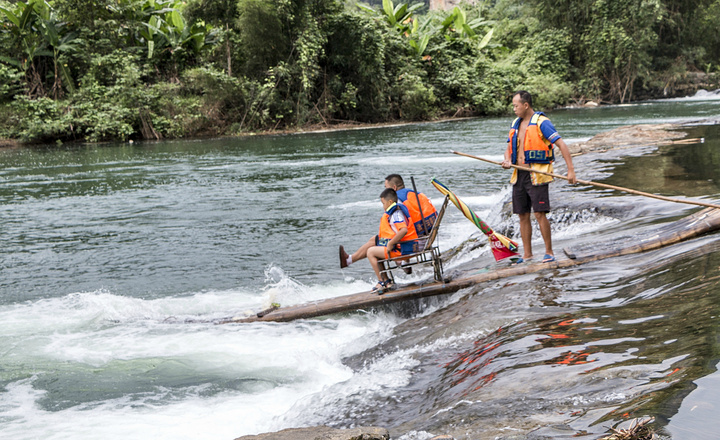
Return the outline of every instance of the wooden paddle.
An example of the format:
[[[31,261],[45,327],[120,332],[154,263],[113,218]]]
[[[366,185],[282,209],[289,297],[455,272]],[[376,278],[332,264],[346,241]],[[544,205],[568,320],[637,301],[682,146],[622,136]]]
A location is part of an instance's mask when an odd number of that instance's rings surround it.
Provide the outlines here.
[[[720,209],[720,205],[714,204],[691,200],[686,200],[668,197],[644,192],[622,187],[585,180],[577,179],[577,183],[611,189],[666,201],[702,206],[718,209]],[[517,169],[547,175],[566,180],[570,180],[565,176],[553,173],[539,171],[533,170],[529,168],[511,164],[510,166]],[[502,166],[502,163],[488,159],[452,150],[451,153]]]

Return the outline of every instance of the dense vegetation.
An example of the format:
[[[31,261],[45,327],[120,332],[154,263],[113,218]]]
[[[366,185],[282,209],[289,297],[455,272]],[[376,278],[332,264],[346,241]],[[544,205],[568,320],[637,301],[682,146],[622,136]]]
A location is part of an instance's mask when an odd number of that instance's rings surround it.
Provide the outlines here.
[[[178,137],[225,134],[346,123],[423,120],[458,115],[494,115],[507,113],[511,91],[523,88],[536,94],[536,107],[546,108],[584,100],[624,102],[671,92],[691,74],[701,72],[716,82],[720,53],[720,0],[499,0],[464,4],[450,11],[428,11],[427,4],[393,4],[391,0],[373,1],[370,6],[347,0],[0,0],[0,136],[30,142]]]

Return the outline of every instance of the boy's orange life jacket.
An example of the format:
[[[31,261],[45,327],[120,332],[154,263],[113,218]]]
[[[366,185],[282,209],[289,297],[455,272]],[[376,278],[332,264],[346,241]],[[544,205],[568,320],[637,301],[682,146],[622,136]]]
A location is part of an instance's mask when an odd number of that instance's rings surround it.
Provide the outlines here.
[[[430,234],[437,216],[436,208],[432,204],[427,196],[422,193],[417,194],[411,190],[404,188],[397,192],[398,198],[407,208],[410,214],[409,217],[414,225],[416,233],[424,235]],[[421,203],[418,207],[418,198]],[[422,215],[420,210],[419,206],[422,208]]]
[[[407,207],[401,203],[396,203],[389,207],[387,211],[383,215],[380,224],[378,236],[378,245],[385,246],[394,238],[397,232],[390,223],[390,217],[396,209],[400,209],[406,219],[405,224],[407,228],[407,232],[401,240],[401,243],[417,240],[418,237],[413,223],[409,221],[410,215]]]
[[[535,112],[531,118],[525,133],[524,144],[524,156],[526,165],[535,163],[544,164],[548,164],[554,162],[553,148],[553,144],[543,136],[540,127],[541,123],[549,119],[541,112]],[[509,133],[512,151],[512,163],[517,164],[518,145],[517,144],[517,135],[520,126],[521,118],[516,118]]]

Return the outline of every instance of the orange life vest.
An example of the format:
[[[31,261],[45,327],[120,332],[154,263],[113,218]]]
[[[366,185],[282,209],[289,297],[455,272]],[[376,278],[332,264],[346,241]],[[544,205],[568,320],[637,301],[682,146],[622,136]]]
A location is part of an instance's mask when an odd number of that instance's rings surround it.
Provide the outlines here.
[[[526,165],[535,163],[544,164],[548,164],[554,161],[553,149],[554,145],[548,140],[543,135],[540,128],[541,123],[549,119],[541,112],[535,112],[531,118],[526,130],[524,140],[524,157]],[[509,137],[512,150],[511,155],[512,164],[518,164],[517,157],[518,151],[517,136],[522,118],[516,118],[512,125],[509,133]]]
[[[410,216],[408,209],[402,202],[391,205],[383,215],[380,223],[377,244],[380,246],[386,246],[395,236],[397,232],[390,222],[390,217],[396,209],[400,209],[405,219],[405,225],[407,228],[407,232],[395,249],[400,254],[405,254],[417,252],[418,245],[417,241],[418,237],[413,223],[409,221]]]
[[[414,225],[415,229],[418,234],[425,235],[430,234],[437,216],[436,208],[432,204],[428,197],[422,193],[417,193],[408,189],[404,188],[397,191],[398,199],[407,207],[410,214],[410,218]],[[418,206],[418,198],[420,202]]]

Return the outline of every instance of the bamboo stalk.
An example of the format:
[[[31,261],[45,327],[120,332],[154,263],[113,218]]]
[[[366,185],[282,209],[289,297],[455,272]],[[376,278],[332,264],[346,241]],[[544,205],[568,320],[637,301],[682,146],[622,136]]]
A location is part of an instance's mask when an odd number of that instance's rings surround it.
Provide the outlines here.
[[[648,197],[671,202],[688,204],[713,208],[720,209],[720,205],[692,200],[686,200],[658,195],[644,192],[622,187],[585,180],[577,179],[577,183],[626,192],[632,194]],[[553,173],[539,171],[529,168],[511,164],[510,167],[520,170],[538,173],[566,180],[570,180],[565,176]],[[467,157],[502,166],[502,163],[488,159],[456,151],[451,150],[452,153],[458,155]]]

